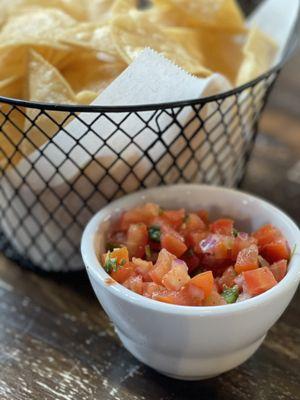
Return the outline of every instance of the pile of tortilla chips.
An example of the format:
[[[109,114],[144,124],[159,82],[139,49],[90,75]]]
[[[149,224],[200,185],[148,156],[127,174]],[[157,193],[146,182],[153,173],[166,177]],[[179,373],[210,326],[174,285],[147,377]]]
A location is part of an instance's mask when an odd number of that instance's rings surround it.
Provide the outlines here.
[[[235,0],[152,0],[145,9],[139,8],[139,1],[131,0],[0,0],[0,95],[34,101],[72,104],[77,103],[88,104],[113,80],[119,75],[144,47],[150,47],[163,54],[190,73],[200,77],[208,76],[214,72],[219,72],[226,76],[234,86],[247,82],[266,70],[270,65],[276,50],[275,44],[261,32],[255,29],[249,32],[246,28],[243,14]]]

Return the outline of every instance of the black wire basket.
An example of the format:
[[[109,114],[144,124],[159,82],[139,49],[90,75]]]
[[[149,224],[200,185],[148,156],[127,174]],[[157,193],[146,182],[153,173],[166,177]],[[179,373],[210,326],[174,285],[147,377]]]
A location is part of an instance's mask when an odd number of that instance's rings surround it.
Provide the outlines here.
[[[89,218],[105,204],[116,198],[141,188],[185,182],[199,182],[233,187],[238,186],[243,178],[255,141],[259,120],[271,90],[282,67],[283,62],[255,80],[228,92],[203,99],[166,104],[120,107],[79,106],[42,104],[0,97],[0,127],[1,131],[0,162],[0,250],[21,265],[30,268],[39,268],[49,271],[73,271],[83,268],[79,250],[81,233]],[[68,130],[69,122],[77,124],[76,129]],[[295,40],[291,40],[289,54],[294,46]],[[62,134],[65,140],[59,140]]]

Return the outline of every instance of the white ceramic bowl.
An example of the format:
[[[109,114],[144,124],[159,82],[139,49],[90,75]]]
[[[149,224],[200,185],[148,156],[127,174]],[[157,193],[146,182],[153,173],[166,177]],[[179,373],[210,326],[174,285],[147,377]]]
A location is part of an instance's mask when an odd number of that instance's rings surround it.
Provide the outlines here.
[[[249,358],[257,349],[264,339],[268,331],[281,315],[293,297],[300,280],[300,253],[296,250],[290,262],[287,275],[279,284],[263,294],[240,303],[211,307],[192,307],[172,305],[152,300],[136,294],[119,284],[108,284],[108,275],[101,266],[98,255],[104,250],[105,238],[111,216],[145,202],[156,202],[163,207],[174,208],[184,207],[191,210],[202,208],[210,210],[210,217],[229,216],[238,221],[237,227],[246,231],[255,229],[266,223],[272,223],[280,229],[288,240],[291,248],[300,243],[300,231],[293,221],[285,214],[277,208],[265,201],[240,191],[203,185],[178,185],[145,190],[123,197],[104,208],[93,217],[84,231],[81,248],[83,258],[91,283],[99,301],[114,324],[117,333],[127,350],[144,363],[162,373],[175,378],[192,380],[212,377],[234,368]]]

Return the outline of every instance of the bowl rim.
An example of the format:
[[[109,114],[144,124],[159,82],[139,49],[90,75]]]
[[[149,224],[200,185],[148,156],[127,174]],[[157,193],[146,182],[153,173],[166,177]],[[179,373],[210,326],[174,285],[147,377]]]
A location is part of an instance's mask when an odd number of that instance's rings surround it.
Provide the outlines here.
[[[81,243],[81,253],[87,271],[95,280],[99,285],[107,290],[112,294],[128,302],[140,307],[163,313],[183,315],[205,316],[224,315],[234,313],[241,313],[259,306],[263,303],[269,303],[276,297],[281,295],[300,281],[300,249],[296,249],[292,255],[287,273],[283,280],[278,283],[272,288],[262,294],[238,303],[215,306],[195,307],[169,304],[157,301],[138,294],[128,289],[115,281],[112,285],[107,283],[110,277],[103,268],[96,254],[94,246],[94,240],[98,230],[99,224],[108,220],[112,213],[112,209],[126,209],[126,203],[131,200],[136,200],[150,194],[152,195],[161,190],[201,190],[226,192],[235,196],[241,196],[250,200],[258,202],[262,206],[267,207],[274,213],[278,213],[290,227],[293,232],[296,243],[300,242],[300,230],[293,220],[283,211],[269,202],[259,197],[244,191],[218,186],[199,184],[177,184],[140,190],[114,201],[110,203],[95,214],[90,220],[86,226],[83,233]]]

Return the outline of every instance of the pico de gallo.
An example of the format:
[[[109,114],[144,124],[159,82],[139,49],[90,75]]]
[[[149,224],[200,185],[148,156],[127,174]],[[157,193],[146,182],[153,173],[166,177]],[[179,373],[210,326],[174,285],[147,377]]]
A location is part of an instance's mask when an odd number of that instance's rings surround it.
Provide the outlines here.
[[[226,218],[209,221],[208,212],[204,210],[190,212],[184,209],[167,210],[154,203],[148,203],[125,212],[112,223],[107,239],[106,252],[101,257],[103,267],[112,280],[141,295],[164,303],[189,306],[212,306],[229,304],[242,301],[267,291],[284,278],[291,253],[287,241],[283,235],[275,226],[268,224],[251,233],[242,232],[236,229],[234,219]]]

